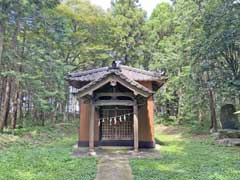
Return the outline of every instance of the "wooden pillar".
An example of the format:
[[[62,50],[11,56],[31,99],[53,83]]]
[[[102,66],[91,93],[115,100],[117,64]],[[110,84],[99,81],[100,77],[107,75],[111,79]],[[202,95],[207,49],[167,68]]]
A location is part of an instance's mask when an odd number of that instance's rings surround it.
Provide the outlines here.
[[[138,134],[138,108],[137,101],[133,101],[135,102],[133,107],[134,115],[133,121],[134,137],[134,151],[137,152],[138,152],[139,141]]]
[[[92,99],[90,104],[91,104],[90,112],[91,110],[90,114],[89,127],[89,155],[95,155],[94,146],[94,120],[95,110],[95,106],[93,102],[93,101]]]

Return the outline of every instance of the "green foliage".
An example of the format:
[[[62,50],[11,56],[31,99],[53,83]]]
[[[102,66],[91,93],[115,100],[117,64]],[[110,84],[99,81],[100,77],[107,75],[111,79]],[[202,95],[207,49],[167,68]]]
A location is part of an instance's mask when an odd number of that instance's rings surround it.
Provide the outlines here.
[[[112,28],[113,34],[112,41],[113,41],[112,45],[113,49],[112,53],[115,59],[122,60],[125,64],[137,65],[143,65],[144,57],[144,35],[143,26],[145,22],[145,12],[141,8],[137,0],[117,0],[112,2],[111,16],[112,22]]]
[[[239,72],[240,62],[239,55],[240,47],[239,43],[240,41],[239,36],[240,38],[239,23],[240,25],[239,3],[233,0],[229,1],[223,0],[219,1],[211,1],[211,3],[205,5],[205,10],[203,14],[202,21],[203,30],[201,36],[200,34],[199,42],[196,47],[196,54],[203,57],[203,63],[208,68],[202,69],[211,73],[211,86],[215,88],[217,92],[221,95],[226,96],[226,95],[234,97],[239,96],[239,88],[240,70]]]
[[[165,85],[165,89],[157,94],[156,99],[158,106],[166,106],[168,103],[167,112],[168,116],[176,117],[175,118],[177,122],[192,120],[197,118],[197,113],[192,111],[198,111],[199,108],[204,108],[197,102],[201,102],[201,94],[198,88],[198,82],[194,81],[193,76],[191,63],[192,59],[191,52],[191,48],[195,39],[196,34],[199,30],[197,22],[199,22],[199,13],[196,4],[192,1],[178,1],[173,5],[166,3],[160,3],[154,10],[150,18],[146,23],[146,27],[148,31],[147,40],[149,41],[148,46],[152,56],[151,60],[149,64],[150,69],[157,70],[161,70],[165,71],[168,78],[168,80]]]
[[[44,113],[57,112],[64,114],[69,96],[69,89],[64,77],[69,71],[89,69],[109,65],[113,59],[122,61],[126,64],[141,68],[160,71],[164,71],[168,79],[164,88],[156,94],[155,99],[158,111],[163,110],[158,114],[174,123],[193,124],[197,122],[208,121],[211,113],[209,109],[209,99],[214,101],[213,107],[219,108],[223,103],[230,101],[239,107],[240,77],[240,62],[239,58],[240,44],[240,33],[239,29],[240,19],[239,1],[233,0],[205,0],[201,1],[191,0],[177,0],[170,4],[165,2],[157,5],[148,20],[138,0],[113,0],[111,8],[107,12],[85,0],[72,0],[60,1],[56,0],[46,1],[15,0],[11,1],[0,1],[1,10],[0,15],[1,20],[0,25],[2,31],[3,42],[0,46],[4,48],[0,56],[0,81],[3,91],[6,77],[11,77],[12,84],[20,84],[20,94],[32,109],[32,113],[44,115]],[[213,91],[213,98],[209,97],[209,90]],[[14,90],[12,90],[11,99],[13,99]]]
[[[158,160],[155,159],[131,160],[131,165],[135,179],[136,180],[175,180],[188,180],[192,179],[205,180],[210,180],[214,179],[223,180],[236,180],[240,178],[240,174],[239,169],[240,165],[239,163],[240,157],[239,148],[221,147],[212,144],[212,140],[206,137],[202,138],[185,136],[179,134],[163,135],[157,135],[157,140],[161,141],[162,144],[161,149],[162,158]]]
[[[238,104],[239,100],[239,52],[239,26],[240,22],[239,13],[239,3],[233,0],[229,1],[221,0],[209,1],[177,0],[173,4],[163,3],[157,5],[149,19],[145,22],[145,27],[147,35],[147,47],[151,55],[148,65],[150,69],[165,71],[168,79],[163,90],[156,95],[156,102],[157,106],[167,109],[160,115],[175,117],[177,123],[194,124],[193,122],[202,121],[202,119],[208,120],[210,112],[208,109],[209,99],[208,90],[211,89],[216,97],[216,107],[218,108],[226,100]]]
[[[1,12],[0,16],[3,18],[0,25],[2,27],[4,39],[3,44],[3,52],[0,58],[0,85],[3,82],[5,77],[11,77],[13,84],[20,81],[20,92],[24,102],[28,104],[34,114],[41,113],[41,114],[58,111],[65,111],[65,107],[68,100],[69,89],[64,77],[69,72],[77,69],[82,70],[110,64],[111,57],[109,53],[111,49],[110,41],[111,28],[109,18],[103,10],[87,1],[83,0],[70,0],[61,2],[57,0],[45,1],[38,1],[23,0],[19,1],[8,1],[0,2]],[[1,92],[0,96],[4,96]]]

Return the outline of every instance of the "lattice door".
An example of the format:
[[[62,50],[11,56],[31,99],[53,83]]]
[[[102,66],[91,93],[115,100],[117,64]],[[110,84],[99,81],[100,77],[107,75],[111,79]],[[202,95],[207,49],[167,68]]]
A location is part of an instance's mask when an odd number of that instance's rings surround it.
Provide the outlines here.
[[[101,136],[102,140],[133,140],[133,118],[132,109],[125,109],[114,108],[110,109],[102,109],[101,117],[105,120],[101,122]],[[116,122],[116,124],[115,125],[114,118],[111,117],[117,117]],[[124,117],[125,114],[125,119]]]

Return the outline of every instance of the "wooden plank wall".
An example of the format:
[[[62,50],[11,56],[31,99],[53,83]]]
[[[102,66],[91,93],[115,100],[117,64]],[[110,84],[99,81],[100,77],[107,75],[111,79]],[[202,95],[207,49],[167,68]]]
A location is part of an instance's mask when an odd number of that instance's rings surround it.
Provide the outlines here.
[[[89,141],[89,128],[90,112],[91,108],[90,104],[85,104],[81,99],[80,102],[80,122],[79,139],[81,141]],[[95,115],[94,132],[95,132],[94,136],[94,140],[97,141],[98,141],[99,137],[98,117],[98,115],[97,110],[96,112],[95,110]]]
[[[152,96],[148,98],[147,101],[144,106],[139,106],[139,141],[149,141],[154,142],[154,103],[153,98]],[[150,89],[152,89],[152,82],[148,81],[141,81],[139,83],[146,87]],[[140,104],[143,103],[142,101]]]
[[[154,142],[154,106],[153,97],[148,97],[146,105],[142,106],[139,106],[138,114],[139,118],[139,141],[149,141]],[[84,104],[83,101],[80,101],[80,127],[81,129],[79,133],[79,140],[82,141],[88,141],[89,139],[89,129],[90,109],[90,105],[88,104]],[[99,141],[99,135],[98,118],[98,114],[99,113],[95,112],[95,133],[94,137],[95,141]],[[152,82],[148,81],[141,81],[139,83],[150,89],[152,89]]]
[[[80,123],[79,140],[82,141],[88,141],[89,139],[89,128],[90,112],[90,105],[88,104],[84,104],[83,100],[80,100]]]

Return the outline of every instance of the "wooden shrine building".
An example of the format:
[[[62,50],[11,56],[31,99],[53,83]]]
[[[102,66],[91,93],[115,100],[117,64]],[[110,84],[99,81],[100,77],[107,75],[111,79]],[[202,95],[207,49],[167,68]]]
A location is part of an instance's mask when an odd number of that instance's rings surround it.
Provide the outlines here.
[[[79,100],[80,104],[80,125],[78,146],[81,147],[83,146],[88,147],[90,152],[94,152],[94,146],[133,146],[136,152],[139,148],[152,148],[155,146],[154,133],[154,108],[153,95],[163,84],[165,80],[161,73],[146,71],[122,65],[117,65],[114,61],[111,67],[106,67],[80,72],[70,72],[66,78],[71,86],[77,88],[75,94]]]

